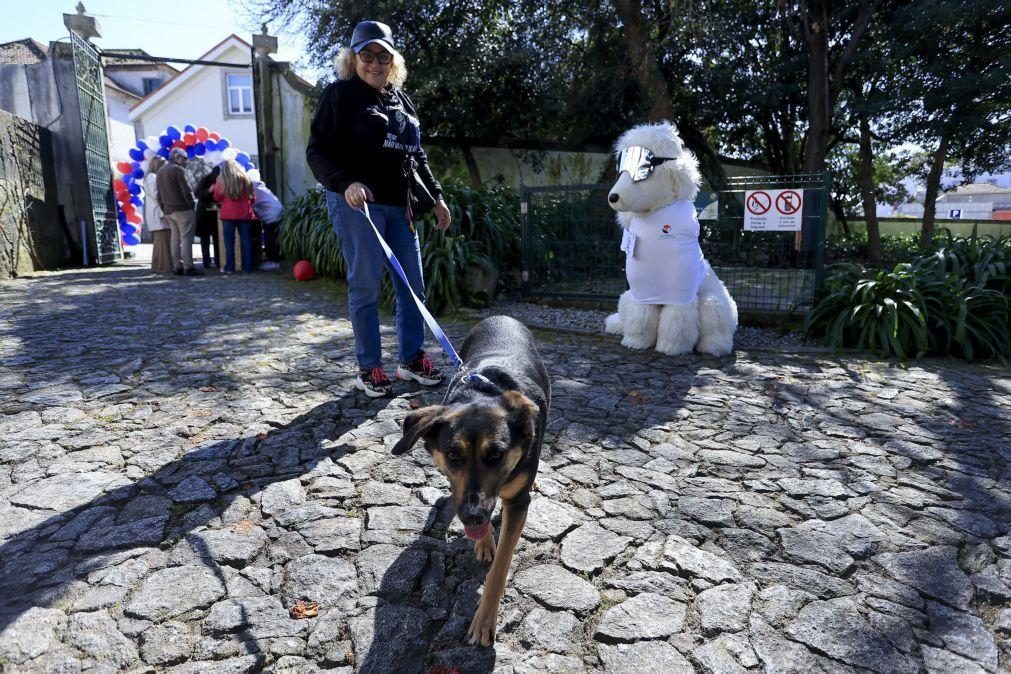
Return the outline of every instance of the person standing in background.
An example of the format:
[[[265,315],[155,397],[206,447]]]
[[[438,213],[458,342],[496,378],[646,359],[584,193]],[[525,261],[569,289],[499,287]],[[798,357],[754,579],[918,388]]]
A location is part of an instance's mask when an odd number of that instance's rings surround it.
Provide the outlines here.
[[[151,267],[152,271],[160,273],[172,273],[174,268],[171,250],[171,233],[170,228],[159,205],[156,174],[165,165],[165,160],[160,156],[155,156],[150,159],[148,170],[142,184],[144,192],[143,221],[154,238],[152,253]]]
[[[173,148],[169,154],[168,162],[156,174],[157,200],[170,227],[171,235],[170,248],[175,275],[198,276],[204,275],[204,271],[193,267],[192,247],[195,230],[195,215],[193,194],[188,182],[184,168],[187,162],[187,152],[180,148]]]
[[[278,232],[283,213],[283,205],[265,184],[260,180],[253,180],[254,197],[253,209],[258,219],[262,224],[264,243],[264,262],[260,268],[264,270],[275,270],[279,268],[280,256],[278,246]]]
[[[253,270],[253,256],[251,232],[252,219],[256,218],[252,208],[253,196],[253,188],[242,167],[234,159],[222,161],[220,174],[214,184],[212,192],[215,200],[221,203],[220,216],[222,221],[224,244],[226,258],[223,273],[230,274],[235,273],[235,230],[239,231],[242,256],[242,271],[247,274]]]
[[[199,180],[194,191],[197,199],[195,232],[200,241],[204,269],[213,267],[219,269],[221,265],[221,243],[218,239],[218,211],[212,192],[212,188],[220,173],[220,168],[216,166]]]

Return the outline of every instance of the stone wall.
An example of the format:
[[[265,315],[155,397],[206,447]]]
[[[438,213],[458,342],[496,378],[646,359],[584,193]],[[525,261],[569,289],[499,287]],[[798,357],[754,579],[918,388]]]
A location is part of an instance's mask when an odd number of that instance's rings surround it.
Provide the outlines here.
[[[10,278],[29,273],[37,269],[54,268],[63,264],[69,254],[57,207],[55,166],[53,156],[53,140],[50,131],[0,109],[0,278]]]

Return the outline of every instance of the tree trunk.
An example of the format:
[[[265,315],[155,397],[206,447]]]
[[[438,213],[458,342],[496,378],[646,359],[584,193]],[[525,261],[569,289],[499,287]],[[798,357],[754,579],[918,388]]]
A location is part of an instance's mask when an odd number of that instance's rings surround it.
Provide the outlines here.
[[[655,122],[666,120],[677,124],[680,134],[686,145],[699,159],[701,172],[711,186],[723,186],[726,182],[726,175],[718,154],[701,131],[696,128],[683,116],[678,119],[667,82],[659,65],[648,32],[645,28],[640,0],[615,0],[615,9],[624,28],[625,45],[637,82],[647,100],[648,120]]]
[[[859,169],[859,181],[868,238],[868,259],[874,263],[879,263],[881,259],[881,247],[880,230],[876,212],[876,205],[875,188],[873,178],[873,153],[868,115],[864,112],[859,115],[860,140],[859,145],[860,160]]]
[[[481,178],[480,171],[470,145],[467,143],[462,143],[460,146],[469,175],[471,186],[476,189],[481,187],[483,183]]]
[[[836,218],[841,223],[845,238],[850,238],[852,234],[844,208],[843,208],[841,200],[834,198],[830,198],[830,206]]]
[[[824,170],[831,119],[831,104],[829,98],[828,49],[827,29],[828,11],[823,1],[811,2],[804,18],[805,23],[804,28],[808,51],[808,93],[809,111],[808,128],[804,151],[804,169],[808,172],[818,172]]]
[[[937,150],[933,153],[930,170],[927,177],[924,204],[924,212],[921,230],[920,245],[922,249],[926,249],[929,245],[934,233],[935,213],[936,201],[940,188],[940,183],[946,158],[949,140],[947,135],[943,135],[940,139]]]

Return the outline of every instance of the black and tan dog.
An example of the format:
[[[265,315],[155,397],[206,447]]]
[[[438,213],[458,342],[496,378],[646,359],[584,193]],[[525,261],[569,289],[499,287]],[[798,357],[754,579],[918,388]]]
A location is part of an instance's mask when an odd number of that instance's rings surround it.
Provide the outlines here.
[[[469,538],[475,541],[475,554],[480,561],[494,561],[486,576],[485,588],[468,632],[470,642],[491,645],[495,638],[498,609],[510,563],[525,523],[531,488],[536,476],[550,399],[550,380],[528,328],[510,317],[496,316],[481,321],[470,332],[461,347],[462,367],[451,381],[442,404],[426,407],[410,413],[404,421],[404,436],[392,449],[394,455],[404,454],[422,437],[433,461],[450,482],[453,504]],[[501,527],[497,549],[490,521],[497,499],[502,498]]]

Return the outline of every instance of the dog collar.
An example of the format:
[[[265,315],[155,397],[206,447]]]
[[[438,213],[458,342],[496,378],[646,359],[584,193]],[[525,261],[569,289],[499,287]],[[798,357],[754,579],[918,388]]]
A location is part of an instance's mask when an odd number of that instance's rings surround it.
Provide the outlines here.
[[[503,389],[497,384],[485,376],[477,373],[469,373],[461,377],[459,381],[462,386],[472,390],[477,391],[486,395],[495,396],[501,395]]]

